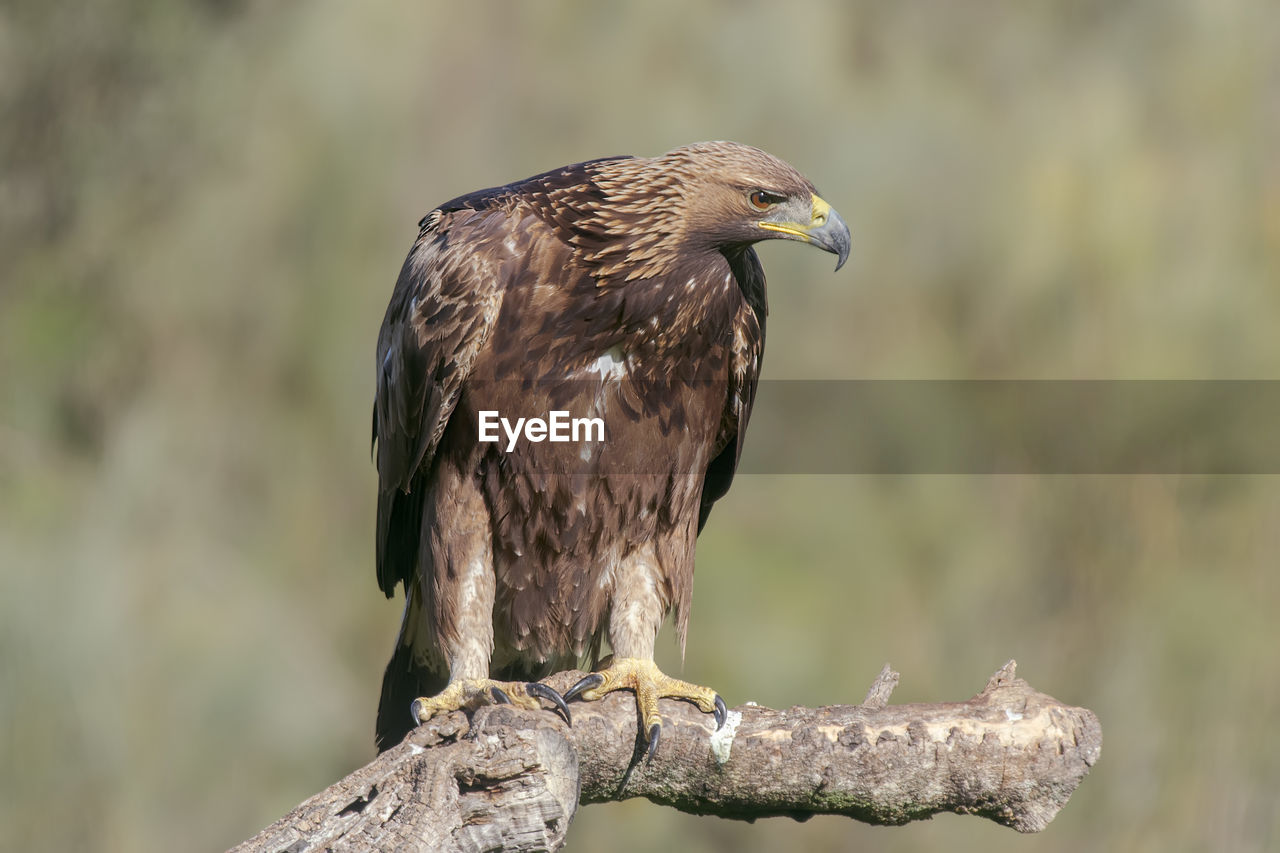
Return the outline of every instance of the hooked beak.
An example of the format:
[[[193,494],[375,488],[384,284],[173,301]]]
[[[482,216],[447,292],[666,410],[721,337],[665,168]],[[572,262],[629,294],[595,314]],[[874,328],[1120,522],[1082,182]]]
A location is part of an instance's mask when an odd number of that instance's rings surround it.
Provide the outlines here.
[[[759,222],[760,227],[812,244],[824,250],[837,255],[838,260],[836,268],[837,272],[847,259],[850,250],[851,238],[848,227],[840,215],[827,202],[814,193],[811,197],[811,207],[809,221],[805,223],[797,222],[777,222],[766,220]]]

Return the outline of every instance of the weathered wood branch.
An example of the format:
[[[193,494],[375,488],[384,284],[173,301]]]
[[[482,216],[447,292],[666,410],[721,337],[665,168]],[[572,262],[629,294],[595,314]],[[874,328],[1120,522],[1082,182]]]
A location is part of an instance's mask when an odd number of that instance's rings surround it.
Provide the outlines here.
[[[899,824],[945,811],[980,815],[1027,833],[1045,828],[1101,754],[1101,728],[1093,711],[1064,705],[1016,678],[1012,660],[971,700],[957,703],[886,705],[898,676],[886,666],[861,705],[775,710],[749,704],[733,709],[723,730],[713,733],[713,720],[685,703],[665,702],[661,745],[652,761],[645,761],[637,741],[635,704],[630,694],[613,694],[596,703],[574,703],[571,729],[554,714],[497,706],[478,709],[469,720],[458,712],[418,728],[404,743],[299,805],[292,812],[234,850],[240,853],[299,853],[322,850],[554,850],[560,847],[578,805],[641,796],[692,813],[743,819],[837,813],[875,824]],[[583,673],[560,673],[547,681],[562,692]]]

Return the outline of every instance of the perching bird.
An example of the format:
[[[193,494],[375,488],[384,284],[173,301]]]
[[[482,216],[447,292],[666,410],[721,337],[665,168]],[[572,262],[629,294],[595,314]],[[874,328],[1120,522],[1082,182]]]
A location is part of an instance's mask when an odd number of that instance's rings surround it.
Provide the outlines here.
[[[761,150],[729,141],[683,146],[656,158],[617,157],[585,162],[454,199],[426,214],[396,283],[379,335],[373,428],[379,483],[376,541],[378,581],[389,598],[403,583],[407,599],[397,645],[385,673],[377,722],[377,744],[382,751],[398,743],[414,725],[437,713],[500,700],[535,708],[542,697],[570,716],[559,694],[533,680],[590,658],[598,667],[602,639],[612,648],[612,661],[574,686],[563,698],[591,700],[618,689],[634,690],[650,755],[660,736],[659,698],[685,698],[723,723],[725,705],[714,690],[669,678],[652,661],[656,635],[670,611],[683,649],[690,606],[696,537],[735,474],[760,372],[766,316],[765,276],[752,244],[765,239],[797,239],[838,255],[837,270],[850,251],[847,225],[797,170]],[[552,441],[554,413],[583,422],[583,432],[565,441]],[[543,428],[512,429],[518,418],[542,420]],[[603,441],[589,429],[592,417],[603,422]]]

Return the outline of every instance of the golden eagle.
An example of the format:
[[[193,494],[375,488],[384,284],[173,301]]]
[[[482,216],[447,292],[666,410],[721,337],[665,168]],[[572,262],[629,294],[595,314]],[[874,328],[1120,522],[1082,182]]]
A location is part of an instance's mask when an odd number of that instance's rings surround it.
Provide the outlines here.
[[[431,714],[497,701],[535,707],[544,698],[570,717],[561,695],[535,680],[590,658],[597,669],[562,697],[590,700],[617,689],[634,690],[651,755],[660,734],[659,698],[685,698],[723,723],[724,703],[714,691],[667,677],[652,662],[656,634],[670,611],[683,649],[690,606],[696,537],[735,474],[757,385],[764,341],[767,287],[753,243],[778,238],[802,241],[838,255],[837,270],[850,250],[847,225],[796,169],[758,149],[727,141],[684,146],[654,158],[617,157],[588,161],[456,198],[427,213],[398,278],[379,334],[373,428],[379,484],[376,539],[377,578],[388,598],[403,583],[407,599],[397,645],[385,673],[377,721],[377,745],[385,751]],[[583,434],[554,441],[555,414],[585,421]],[[603,639],[613,657],[599,670]],[[585,440],[595,419],[605,434]]]

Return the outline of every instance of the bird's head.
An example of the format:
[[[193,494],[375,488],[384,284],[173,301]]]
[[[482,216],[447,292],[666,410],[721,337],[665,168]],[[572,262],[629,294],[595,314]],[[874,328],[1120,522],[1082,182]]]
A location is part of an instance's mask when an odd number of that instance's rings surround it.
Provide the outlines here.
[[[773,239],[788,239],[808,243],[838,256],[837,270],[845,263],[850,249],[850,231],[841,216],[818,194],[811,182],[789,164],[759,149],[732,142],[704,142],[675,149],[654,161],[663,162],[667,173],[684,176],[681,189],[687,239],[705,240],[718,249]]]
[[[839,214],[819,196],[811,183],[793,167],[761,150],[734,142],[706,142],[681,147],[655,158],[611,158],[589,163],[591,181],[549,193],[549,219],[558,224],[573,223],[568,241],[580,250],[579,258],[591,266],[598,281],[647,279],[668,272],[679,254],[670,250],[674,242],[693,252],[729,253],[766,239],[788,239],[808,243],[838,256],[837,270],[846,261],[850,246],[850,232]]]

